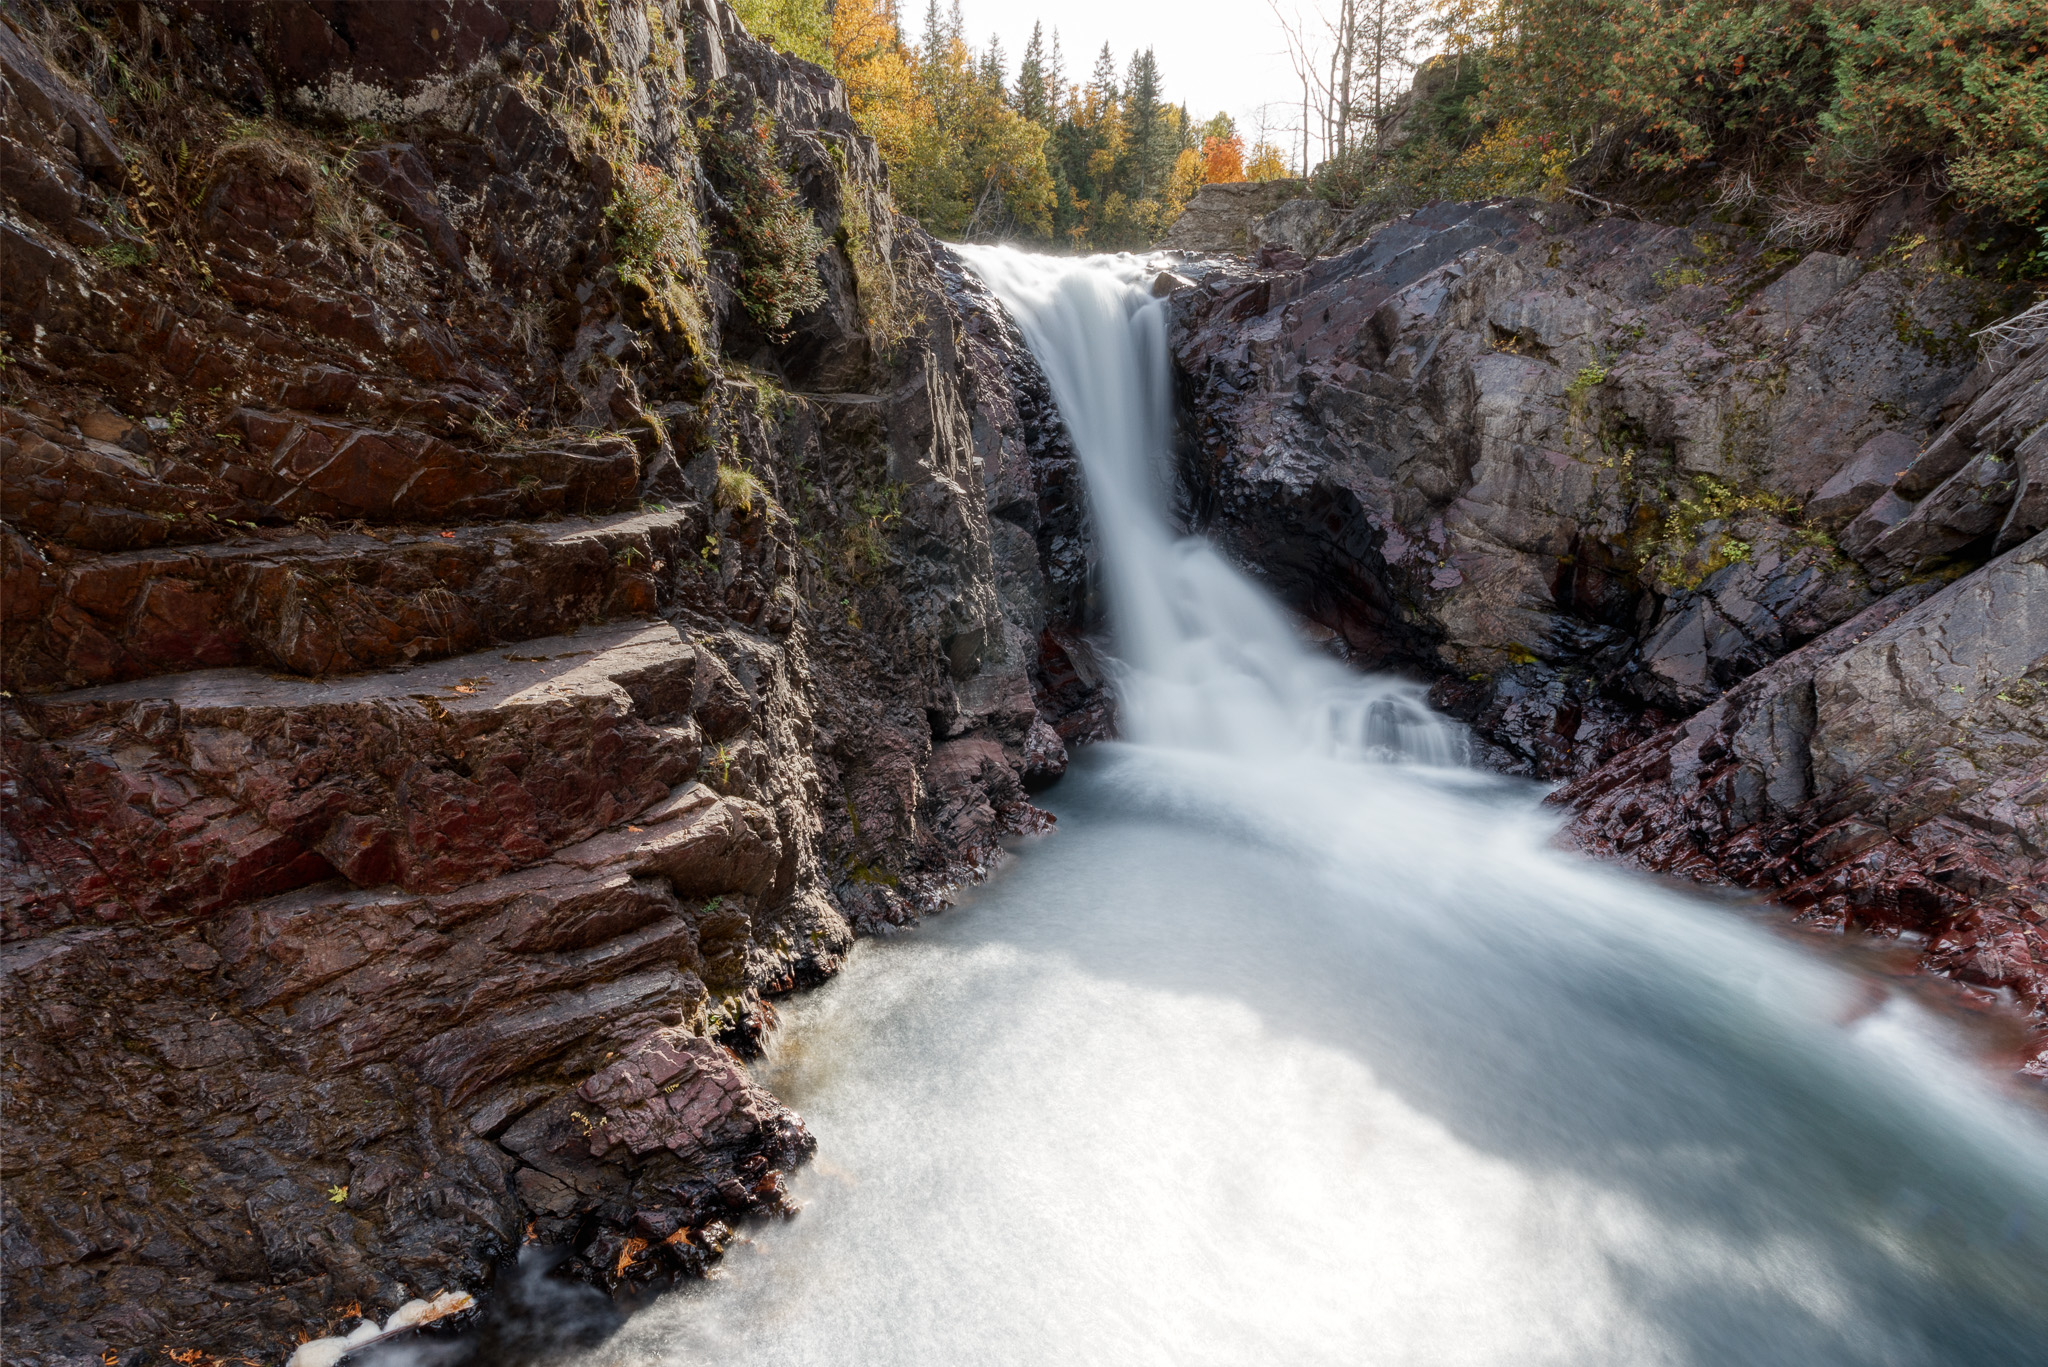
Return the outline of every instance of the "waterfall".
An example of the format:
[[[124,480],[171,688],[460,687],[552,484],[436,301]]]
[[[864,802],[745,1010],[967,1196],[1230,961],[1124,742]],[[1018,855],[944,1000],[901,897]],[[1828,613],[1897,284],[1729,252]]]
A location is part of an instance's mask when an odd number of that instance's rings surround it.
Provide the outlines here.
[[[1046,370],[1087,472],[1132,743],[1089,746],[1044,800],[1061,824],[916,934],[863,943],[834,982],[792,999],[757,1068],[819,1137],[819,1158],[791,1178],[799,1219],[751,1229],[713,1279],[678,1290],[577,1361],[584,1367],[1040,1367],[1049,1363],[1440,1367],[1938,1367],[1975,1362],[2048,1366],[2048,1151],[2037,1115],[2001,1096],[1958,1053],[1966,1037],[1881,975],[1789,943],[1740,912],[1560,851],[1534,788],[1451,766],[1459,740],[1407,683],[1358,678],[1302,647],[1282,612],[1202,541],[1175,536],[1167,512],[1170,406],[1163,319],[1135,260],[1042,260],[976,247],[964,253],[1003,298]]]
[[[1404,759],[1436,764],[1461,763],[1466,749],[1461,730],[1427,709],[1419,684],[1360,676],[1307,648],[1280,608],[1202,538],[1175,536],[1165,515],[1172,477],[1172,392],[1163,300],[1151,298],[1147,286],[1157,271],[1135,257],[1066,258],[1035,256],[1000,247],[968,246],[957,249],[1007,307],[1048,378],[1085,472],[1098,547],[1107,575],[1124,733],[1143,743],[1245,754],[1308,754],[1343,759]]]

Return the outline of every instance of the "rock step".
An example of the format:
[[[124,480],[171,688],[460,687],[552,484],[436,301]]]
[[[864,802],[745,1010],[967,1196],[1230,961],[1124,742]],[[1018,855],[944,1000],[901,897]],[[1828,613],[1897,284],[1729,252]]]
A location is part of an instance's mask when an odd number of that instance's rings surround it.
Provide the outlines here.
[[[281,1047],[308,1071],[402,1058],[462,1105],[494,1084],[590,1039],[614,1048],[655,1026],[704,1026],[709,983],[727,991],[743,986],[754,913],[770,889],[783,852],[772,814],[759,804],[691,782],[680,785],[626,826],[570,845],[528,868],[434,895],[330,884],[249,904],[214,922],[205,932],[238,1010],[280,1031]],[[488,1104],[472,1124],[484,1133],[503,1121]]]
[[[208,512],[243,521],[293,522],[304,517],[389,523],[601,513],[623,509],[637,497],[642,455],[633,442],[615,435],[536,441],[510,449],[479,451],[407,427],[372,428],[300,412],[238,408],[221,427],[178,455],[161,454],[149,429],[127,424],[114,441],[93,437],[72,423],[17,408],[0,408],[0,510],[10,521],[55,541],[87,549],[114,550],[205,539]]]
[[[390,883],[409,891],[444,890],[521,867],[654,807],[697,771],[706,739],[728,740],[749,724],[751,700],[723,664],[661,620],[615,623],[401,670],[318,681],[242,669],[199,671],[15,701],[4,737],[21,784],[7,815],[14,837],[52,883],[14,893],[6,910],[10,937],[78,919],[160,919],[206,913],[340,875],[360,887]]]
[[[681,564],[702,533],[696,512],[673,510],[541,523],[470,526],[439,532],[298,534],[259,540],[99,554],[38,547],[9,529],[0,531],[0,572],[6,599],[0,606],[0,680],[15,693],[36,693],[209,668],[254,664],[306,675],[350,673],[450,655],[510,639],[574,629],[587,621],[666,611],[688,590],[685,575],[663,572]]]

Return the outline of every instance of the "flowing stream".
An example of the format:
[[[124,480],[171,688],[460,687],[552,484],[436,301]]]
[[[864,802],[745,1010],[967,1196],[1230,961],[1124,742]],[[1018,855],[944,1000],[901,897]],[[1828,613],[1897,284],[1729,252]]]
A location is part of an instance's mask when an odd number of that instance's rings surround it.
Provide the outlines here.
[[[2048,1144],[2039,1112],[2009,1097],[1965,1058],[1949,1024],[1899,993],[1774,935],[1746,913],[1557,852],[1535,790],[1461,768],[1461,737],[1405,682],[1362,679],[1301,647],[1280,610],[1201,541],[1175,538],[1162,512],[1170,414],[1162,313],[1139,260],[1059,260],[975,247],[965,255],[1004,300],[1046,369],[1085,466],[1110,590],[1127,743],[1095,748],[1048,797],[1060,830],[1023,846],[1002,874],[914,934],[862,945],[838,980],[789,1004],[767,1067],[771,1084],[805,1115],[822,1148],[793,1184],[804,1214],[751,1235],[712,1280],[669,1295],[577,1361],[586,1367],[766,1364],[1798,1364],[2048,1364]]]

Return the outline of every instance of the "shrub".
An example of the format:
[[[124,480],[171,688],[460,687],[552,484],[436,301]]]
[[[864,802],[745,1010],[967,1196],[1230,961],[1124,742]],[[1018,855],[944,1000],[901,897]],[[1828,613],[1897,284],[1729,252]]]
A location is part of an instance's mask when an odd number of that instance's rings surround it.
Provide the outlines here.
[[[834,61],[831,42],[833,19],[825,0],[734,0],[733,9],[750,32],[778,49],[833,71]]]
[[[861,320],[872,344],[885,354],[910,335],[914,325],[905,290],[896,277],[893,265],[878,239],[868,189],[850,176],[842,149],[835,143],[831,150],[841,178],[840,244],[852,266]],[[884,216],[892,212],[887,190],[874,191],[874,203]]]
[[[720,93],[700,127],[705,168],[725,205],[718,224],[721,240],[735,252],[739,262],[738,293],[750,316],[776,341],[786,338],[792,318],[825,302],[826,293],[816,265],[827,245],[809,210],[784,173],[775,144],[771,119],[750,97],[728,90]]]
[[[1612,145],[1636,171],[1671,172],[1711,159],[1813,179],[1823,197],[1837,201],[1883,193],[1920,167],[1942,161],[1967,204],[2024,225],[2048,214],[2048,8],[2032,0],[1625,0],[1500,0],[1481,111],[1492,123],[1518,119],[1555,132],[1577,153]]]
[[[757,499],[765,505],[770,501],[766,486],[752,471],[742,467],[720,463],[717,472],[714,500],[716,506],[746,515],[752,515]]]
[[[618,168],[617,187],[606,217],[612,228],[618,276],[643,292],[657,324],[683,337],[700,353],[705,350],[704,313],[692,282],[703,275],[696,216],[674,179],[654,166],[637,163]]]

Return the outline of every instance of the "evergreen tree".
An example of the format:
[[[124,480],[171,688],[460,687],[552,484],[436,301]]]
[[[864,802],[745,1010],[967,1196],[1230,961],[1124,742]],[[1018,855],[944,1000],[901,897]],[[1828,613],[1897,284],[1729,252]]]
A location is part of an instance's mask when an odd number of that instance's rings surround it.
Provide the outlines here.
[[[1172,140],[1159,97],[1160,85],[1156,58],[1151,48],[1133,54],[1128,70],[1123,99],[1123,114],[1127,141],[1117,185],[1133,200],[1151,199],[1163,189],[1178,147]]]
[[[984,86],[997,98],[1006,100],[1006,76],[1007,60],[1002,48],[999,36],[992,34],[981,61],[980,72]]]
[[[895,204],[941,237],[987,240],[1019,237],[1083,249],[1141,249],[1152,244],[1206,177],[1209,161],[1185,107],[1168,102],[1154,51],[1136,51],[1123,71],[1105,44],[1083,86],[1069,85],[1060,34],[1035,24],[1013,84],[1006,81],[1008,62],[998,39],[973,49],[962,39],[959,0],[927,0],[918,43],[906,45],[896,17],[895,0],[831,0],[831,59],[845,81],[856,122],[874,136],[889,166]],[[828,0],[749,0],[759,4],[824,5]]]
[[[1069,94],[1065,75],[1063,54],[1058,30],[1054,29],[1051,53],[1046,64],[1045,77],[1048,95],[1047,104],[1048,126],[1056,125],[1069,111]]]
[[[1119,98],[1115,60],[1110,45],[1105,42],[1098,56],[1088,89],[1105,109],[1115,105]]]
[[[1047,87],[1042,24],[1036,23],[1020,63],[1019,75],[1015,90],[1014,104],[1021,116],[1050,130],[1053,122],[1053,106]]]

